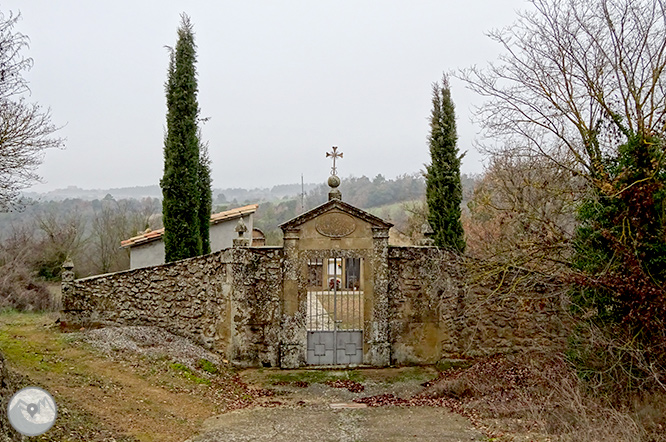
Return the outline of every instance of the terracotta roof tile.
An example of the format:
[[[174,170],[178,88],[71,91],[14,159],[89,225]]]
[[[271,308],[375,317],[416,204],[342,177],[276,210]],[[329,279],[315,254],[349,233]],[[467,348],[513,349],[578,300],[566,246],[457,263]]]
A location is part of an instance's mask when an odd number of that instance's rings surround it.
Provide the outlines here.
[[[214,224],[231,219],[234,219],[256,212],[259,204],[252,204],[222,212],[215,214],[211,215],[211,223]]]
[[[239,218],[256,212],[259,204],[252,204],[211,215],[210,222],[214,224]],[[164,233],[164,228],[144,232],[143,234],[132,237],[126,240],[121,241],[121,247],[130,247],[150,242],[161,238]]]

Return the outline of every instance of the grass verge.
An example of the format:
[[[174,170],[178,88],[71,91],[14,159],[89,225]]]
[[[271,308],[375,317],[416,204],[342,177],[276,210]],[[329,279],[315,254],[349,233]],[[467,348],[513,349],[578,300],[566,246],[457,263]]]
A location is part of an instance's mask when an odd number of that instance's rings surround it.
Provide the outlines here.
[[[51,314],[0,312],[0,350],[4,355],[9,369],[23,376],[26,384],[41,386],[53,395],[59,407],[59,415],[54,427],[38,439],[48,441],[176,441],[180,442],[195,435],[204,419],[228,410],[245,407],[262,393],[251,389],[228,367],[215,367],[212,363],[190,368],[181,361],[174,361],[167,358],[153,358],[125,351],[118,351],[105,354],[82,340],[83,333],[63,333],[55,323],[56,315]]]
[[[297,370],[286,372],[283,371],[271,373],[267,376],[267,380],[268,384],[287,384],[291,383],[296,384],[312,384],[317,383],[324,384],[327,382],[332,382],[338,380],[348,380],[358,382],[363,382],[365,378],[360,370]]]

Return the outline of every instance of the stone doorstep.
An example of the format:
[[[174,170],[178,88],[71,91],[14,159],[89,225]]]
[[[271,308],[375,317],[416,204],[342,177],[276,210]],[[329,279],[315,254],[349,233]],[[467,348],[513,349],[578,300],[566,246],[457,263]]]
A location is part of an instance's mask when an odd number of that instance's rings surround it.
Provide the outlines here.
[[[336,409],[354,409],[367,408],[367,404],[361,403],[331,403],[329,408]]]

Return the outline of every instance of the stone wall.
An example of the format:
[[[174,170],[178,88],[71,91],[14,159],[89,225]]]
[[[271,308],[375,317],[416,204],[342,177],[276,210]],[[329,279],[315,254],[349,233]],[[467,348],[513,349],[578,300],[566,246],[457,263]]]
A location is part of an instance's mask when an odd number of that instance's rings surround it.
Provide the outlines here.
[[[230,300],[231,308],[229,318],[230,328],[225,325],[222,329],[231,331],[230,348],[226,355],[237,364],[248,366],[280,366],[280,338],[282,315],[281,299],[283,280],[283,260],[281,248],[260,247],[262,248],[240,248],[232,249],[235,260],[228,268],[226,278],[231,284]]]
[[[304,299],[285,297],[286,288],[298,283],[303,257],[316,252],[289,253],[290,248],[238,247],[200,257],[163,265],[98,276],[74,281],[71,268],[63,272],[63,321],[90,326],[98,324],[153,325],[192,339],[239,365],[296,367],[304,365],[305,309]],[[556,283],[530,273],[513,270],[498,274],[477,271],[480,267],[435,247],[385,247],[386,253],[373,253],[374,287],[384,287],[382,296],[372,295],[373,322],[365,325],[371,347],[365,362],[377,365],[434,363],[443,358],[472,357],[504,352],[525,351],[563,346],[566,338],[565,308],[561,288]]]
[[[147,325],[159,326],[173,333],[187,337],[244,365],[275,364],[278,357],[276,338],[279,328],[279,302],[282,279],[281,248],[235,248],[199,257],[162,265],[137,269],[73,281],[68,272],[63,273],[63,319],[67,322],[91,326],[96,324]]]
[[[515,269],[511,269],[477,278],[467,277],[467,287],[456,329],[458,339],[457,346],[450,346],[454,353],[472,357],[490,355],[498,353],[525,352],[536,350],[561,349],[565,348],[570,325],[567,320],[567,289],[565,285],[542,275]]]
[[[457,352],[458,335],[457,331],[461,322],[462,305],[465,293],[463,265],[457,256],[433,247],[389,247],[390,337],[392,348],[392,364],[399,364],[435,363],[444,356]]]
[[[566,341],[567,329],[563,291],[560,285],[537,275],[515,269],[499,274],[479,272],[480,267],[442,250],[431,247],[390,247],[389,252],[389,291],[390,295],[392,360],[393,364],[433,363],[442,358],[473,357],[509,352],[563,347]]]

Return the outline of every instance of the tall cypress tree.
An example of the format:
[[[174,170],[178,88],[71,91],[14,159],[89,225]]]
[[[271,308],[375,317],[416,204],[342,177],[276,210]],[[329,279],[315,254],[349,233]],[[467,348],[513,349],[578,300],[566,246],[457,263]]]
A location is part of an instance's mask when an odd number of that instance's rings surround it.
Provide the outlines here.
[[[210,219],[212,208],[212,195],[210,169],[210,159],[208,155],[208,143],[200,144],[199,161],[199,208],[198,212],[199,228],[201,238],[202,250],[203,255],[211,252],[209,233],[210,229]]]
[[[175,48],[170,48],[170,59],[167,81],[165,85],[167,106],[167,124],[164,148],[164,173],[161,183],[163,195],[163,212],[165,255],[166,262],[200,255],[202,251],[202,241],[199,217],[199,210],[201,201],[200,170],[200,146],[198,124],[199,109],[197,99],[198,90],[195,65],[196,61],[196,49],[192,25],[188,16],[183,13],[178,31],[178,38]]]
[[[462,157],[458,152],[454,105],[452,101],[448,77],[444,74],[441,85],[437,82],[433,84],[432,101],[432,110],[430,120],[431,131],[428,138],[431,158],[431,164],[426,167],[426,196],[428,208],[428,220],[434,232],[435,245],[462,253],[466,247],[461,219],[462,188],[460,176],[460,165]]]

